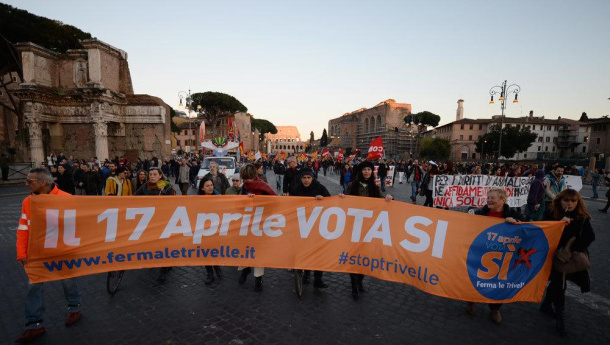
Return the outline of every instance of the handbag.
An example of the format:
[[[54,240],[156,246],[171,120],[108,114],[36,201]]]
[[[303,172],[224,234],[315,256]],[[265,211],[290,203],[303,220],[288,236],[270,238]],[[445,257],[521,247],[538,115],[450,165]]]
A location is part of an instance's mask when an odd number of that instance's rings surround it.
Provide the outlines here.
[[[582,252],[576,252],[572,251],[572,245],[576,238],[577,237],[572,237],[566,244],[563,248],[558,249],[555,254],[553,261],[554,266],[558,271],[566,274],[573,273],[590,269],[590,263],[588,253]]]

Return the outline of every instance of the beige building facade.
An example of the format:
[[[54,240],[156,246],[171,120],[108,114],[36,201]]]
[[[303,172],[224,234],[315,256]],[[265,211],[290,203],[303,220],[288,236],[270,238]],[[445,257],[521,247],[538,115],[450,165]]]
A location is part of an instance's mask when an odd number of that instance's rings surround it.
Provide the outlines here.
[[[17,159],[32,162],[37,165],[44,161],[47,154],[63,152],[78,158],[87,158],[95,156],[102,160],[116,156],[140,157],[147,156],[163,156],[170,151],[170,107],[159,98],[147,95],[134,94],[126,53],[97,39],[90,39],[82,41],[83,49],[75,49],[59,54],[40,46],[30,43],[19,43],[15,46],[20,55],[23,72],[23,80],[18,80],[9,92],[22,106],[23,118],[23,127],[19,128],[19,115],[4,108],[0,113],[4,125],[0,134],[9,137],[10,142],[15,145],[18,152]],[[23,134],[25,140],[16,140],[12,133]],[[8,95],[3,93],[1,101],[6,104]]]
[[[397,103],[393,98],[379,103],[371,108],[361,108],[330,120],[328,124],[328,134],[330,143],[338,148],[350,148],[354,151],[359,148],[363,152],[367,152],[370,142],[381,135],[384,143],[386,157],[396,158],[408,156],[412,147],[412,142],[415,138],[413,129],[404,122],[404,118],[411,113],[411,104],[405,103]]]

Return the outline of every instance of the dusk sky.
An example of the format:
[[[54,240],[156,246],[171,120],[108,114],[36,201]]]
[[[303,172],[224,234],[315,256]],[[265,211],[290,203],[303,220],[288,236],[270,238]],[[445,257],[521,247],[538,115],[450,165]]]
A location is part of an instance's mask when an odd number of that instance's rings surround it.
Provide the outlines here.
[[[508,103],[506,116],[526,116],[531,109],[538,116],[578,119],[584,110],[591,118],[610,114],[610,0],[500,1],[225,1],[122,1],[22,0],[4,2],[29,12],[75,26],[99,39],[127,52],[135,93],[158,96],[177,109],[179,91],[216,91],[230,94],[240,100],[256,118],[268,119],[276,125],[296,125],[305,140],[311,130],[319,138],[331,119],[362,107],[371,107],[391,97],[400,103],[411,103],[413,112],[426,110],[441,115],[441,125],[455,120],[458,99],[464,99],[464,113],[466,118],[487,118],[500,113],[499,103],[489,105],[489,89],[505,80],[520,85],[519,104]]]

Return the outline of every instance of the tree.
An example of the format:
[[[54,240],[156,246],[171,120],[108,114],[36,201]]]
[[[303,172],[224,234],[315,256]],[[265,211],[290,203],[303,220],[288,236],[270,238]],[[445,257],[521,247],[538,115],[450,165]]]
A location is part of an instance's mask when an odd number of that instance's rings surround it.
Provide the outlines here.
[[[589,120],[588,116],[587,116],[586,112],[582,112],[582,114],[579,120],[579,121],[584,122],[588,122]]]
[[[191,96],[191,109],[198,111],[198,118],[205,121],[206,125],[212,127],[212,135],[214,136],[217,128],[220,124],[220,120],[222,117],[231,116],[238,112],[246,112],[247,108],[238,100],[234,97],[230,95],[218,92],[205,92],[203,93],[196,93]]]
[[[264,119],[256,119],[253,117],[251,117],[251,128],[256,129],[258,129],[261,135],[264,136],[266,133],[277,134],[278,131],[275,125],[269,121]]]
[[[328,146],[328,137],[326,129],[324,129],[320,141],[320,147],[324,147]]]
[[[424,128],[428,126],[437,127],[440,121],[440,116],[437,115],[428,111],[424,111],[414,114],[410,114],[404,117],[404,122],[409,126],[413,121],[413,124],[421,124]]]
[[[502,149],[501,156],[507,158],[511,158],[518,153],[526,152],[533,142],[537,139],[538,135],[531,132],[530,128],[524,126],[518,129],[517,127],[509,124],[505,126],[502,132]],[[490,130],[475,143],[477,152],[481,153],[487,156],[492,156],[497,158],[499,138],[500,136],[499,126],[498,124],[491,126]]]
[[[450,155],[451,149],[450,141],[448,139],[438,138],[424,138],[420,141],[419,150],[419,156],[427,159],[438,160],[448,159]]]
[[[181,130],[176,123],[174,123],[173,119],[176,115],[176,113],[174,109],[172,108],[170,108],[170,131],[174,133],[179,134],[181,133]]]

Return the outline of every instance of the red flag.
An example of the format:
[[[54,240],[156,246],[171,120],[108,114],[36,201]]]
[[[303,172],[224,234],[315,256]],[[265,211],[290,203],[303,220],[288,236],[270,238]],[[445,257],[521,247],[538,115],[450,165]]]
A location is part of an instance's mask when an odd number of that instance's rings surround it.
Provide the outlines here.
[[[328,148],[325,148],[322,153],[322,157],[325,158],[331,157],[330,156],[330,152]]]
[[[229,117],[229,129],[228,136],[232,142],[233,140],[234,142],[234,129],[232,119],[233,118]]]
[[[243,156],[245,154],[244,149],[243,142],[241,142],[239,143],[239,147],[240,155]]]
[[[383,137],[379,136],[371,142],[368,150],[368,154],[366,160],[370,160],[381,159],[384,155],[384,151],[382,138]]]
[[[342,149],[340,149],[338,154],[337,159],[340,162],[342,162],[344,157],[344,150]]]
[[[348,156],[348,161],[350,160],[354,160],[356,158],[356,154],[355,153]]]

